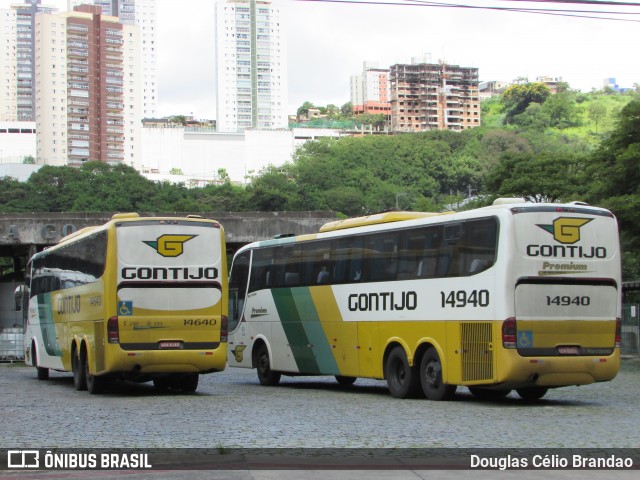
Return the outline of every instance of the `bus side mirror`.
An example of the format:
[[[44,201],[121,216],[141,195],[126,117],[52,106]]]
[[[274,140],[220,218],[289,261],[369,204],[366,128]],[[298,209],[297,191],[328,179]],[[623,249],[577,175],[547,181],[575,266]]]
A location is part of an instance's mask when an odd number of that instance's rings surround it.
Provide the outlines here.
[[[14,310],[17,311],[21,311],[22,309],[22,298],[24,291],[24,285],[20,285],[15,289],[14,294]]]

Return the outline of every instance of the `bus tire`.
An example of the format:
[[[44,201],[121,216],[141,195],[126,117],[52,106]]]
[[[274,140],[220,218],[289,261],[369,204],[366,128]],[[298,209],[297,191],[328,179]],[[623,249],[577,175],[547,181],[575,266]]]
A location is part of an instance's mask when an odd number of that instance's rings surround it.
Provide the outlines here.
[[[474,397],[483,400],[492,400],[506,397],[512,390],[497,390],[479,387],[468,387],[469,390]]]
[[[76,390],[81,391],[87,389],[86,378],[86,374],[84,366],[82,362],[80,354],[76,350],[72,354],[72,367],[74,382],[74,386]]]
[[[447,400],[453,397],[456,390],[456,386],[443,383],[442,366],[438,353],[434,347],[430,347],[426,351],[423,356],[420,363],[420,380],[423,391],[427,399],[436,401]]]
[[[528,387],[526,388],[516,389],[516,391],[521,398],[525,400],[536,400],[540,399],[547,393],[548,389],[547,387]]]
[[[182,391],[182,392],[189,393],[195,392],[198,386],[199,378],[199,373],[193,373],[191,374],[186,374],[181,377],[178,382]]]
[[[410,366],[404,350],[400,345],[392,349],[387,358],[385,365],[385,374],[389,390],[392,396],[396,398],[408,398],[416,396],[419,389],[419,380],[418,373],[415,367]]]
[[[99,376],[92,375],[89,370],[88,361],[87,355],[85,353],[82,357],[82,361],[85,373],[87,391],[91,394],[98,394],[102,392],[104,388],[105,379]]]
[[[278,384],[281,378],[281,373],[271,370],[269,355],[267,347],[265,344],[261,344],[258,348],[256,356],[256,365],[258,378],[261,385],[266,386],[274,386]]]
[[[33,364],[36,368],[37,374],[37,379],[40,380],[48,380],[49,378],[49,370],[48,368],[40,367],[38,365],[37,352],[36,354],[35,344],[33,344],[32,347]]]
[[[356,381],[357,377],[346,376],[336,375],[335,378],[339,385],[344,386],[351,386]]]

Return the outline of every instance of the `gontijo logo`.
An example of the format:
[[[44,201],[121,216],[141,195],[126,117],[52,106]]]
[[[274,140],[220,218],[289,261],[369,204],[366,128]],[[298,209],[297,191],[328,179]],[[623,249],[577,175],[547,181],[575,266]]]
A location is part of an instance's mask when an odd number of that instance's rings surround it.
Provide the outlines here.
[[[155,241],[143,241],[143,242],[156,250],[161,255],[165,257],[176,257],[181,255],[184,251],[184,244],[188,241],[197,236],[198,235],[174,235],[166,234],[161,236]]]
[[[555,240],[563,244],[574,244],[580,240],[580,228],[594,219],[575,218],[563,217],[555,219],[552,225],[536,225],[539,227],[552,234]]]
[[[590,219],[569,217],[561,217],[554,220],[551,225],[535,224],[540,228],[553,235],[554,240],[561,244],[545,245],[547,244],[529,244],[526,248],[526,254],[530,257],[578,258],[583,258],[588,259],[592,258],[603,259],[607,257],[607,250],[605,246],[574,245],[581,240],[581,228],[594,219]]]

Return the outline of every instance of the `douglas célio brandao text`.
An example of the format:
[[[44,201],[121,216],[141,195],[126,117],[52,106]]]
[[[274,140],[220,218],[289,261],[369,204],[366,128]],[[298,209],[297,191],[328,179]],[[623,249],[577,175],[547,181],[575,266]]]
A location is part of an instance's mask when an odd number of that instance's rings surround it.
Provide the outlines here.
[[[497,456],[472,454],[470,457],[470,467],[473,469],[495,469],[499,470],[522,469],[634,469],[634,459],[626,457],[617,456],[613,454],[600,456],[590,456],[573,453],[564,455],[552,454],[539,454],[522,456],[512,455]]]

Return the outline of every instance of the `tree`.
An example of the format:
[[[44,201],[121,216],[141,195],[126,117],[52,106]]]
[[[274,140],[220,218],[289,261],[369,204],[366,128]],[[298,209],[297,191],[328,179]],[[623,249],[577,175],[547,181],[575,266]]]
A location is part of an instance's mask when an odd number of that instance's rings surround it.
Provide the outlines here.
[[[34,164],[36,163],[35,158],[31,155],[26,155],[23,159],[23,164]]]
[[[169,117],[170,122],[174,123],[175,124],[183,125],[183,127],[186,123],[186,116],[182,115],[177,115]]]
[[[502,96],[502,102],[505,106],[507,113],[504,123],[510,123],[514,116],[523,113],[531,103],[536,103],[543,104],[546,99],[552,94],[550,90],[544,83],[538,82],[519,84],[513,85],[506,89]]]
[[[551,126],[562,129],[579,124],[580,107],[578,107],[573,94],[568,92],[554,94],[547,97],[542,106],[543,111],[549,116]]]
[[[542,105],[534,102],[535,103],[530,103],[523,113],[513,116],[512,123],[519,126],[533,130],[542,131],[551,125],[551,119],[549,113],[545,111]]]
[[[314,108],[315,108],[314,104],[308,101],[305,101],[297,110],[297,116],[299,117],[308,115],[309,109]]]
[[[340,111],[343,116],[348,117],[352,116],[353,114],[353,106],[352,102],[348,102],[346,103],[340,107]]]
[[[598,101],[594,101],[589,105],[588,110],[588,115],[589,119],[595,123],[595,133],[598,134],[598,123],[606,118],[607,114],[607,109],[605,104]]]
[[[621,110],[616,127],[612,130],[593,155],[582,182],[589,188],[589,201],[609,208],[614,212],[620,225],[623,254],[623,270],[625,278],[636,279],[638,274],[637,267],[640,260],[640,223],[637,218],[640,207],[640,100],[633,100]]]
[[[569,153],[560,156],[554,152],[538,154],[528,153],[505,153],[495,167],[486,174],[484,185],[490,195],[523,197],[535,202],[554,202],[560,200],[568,200],[576,193],[582,157]]]

